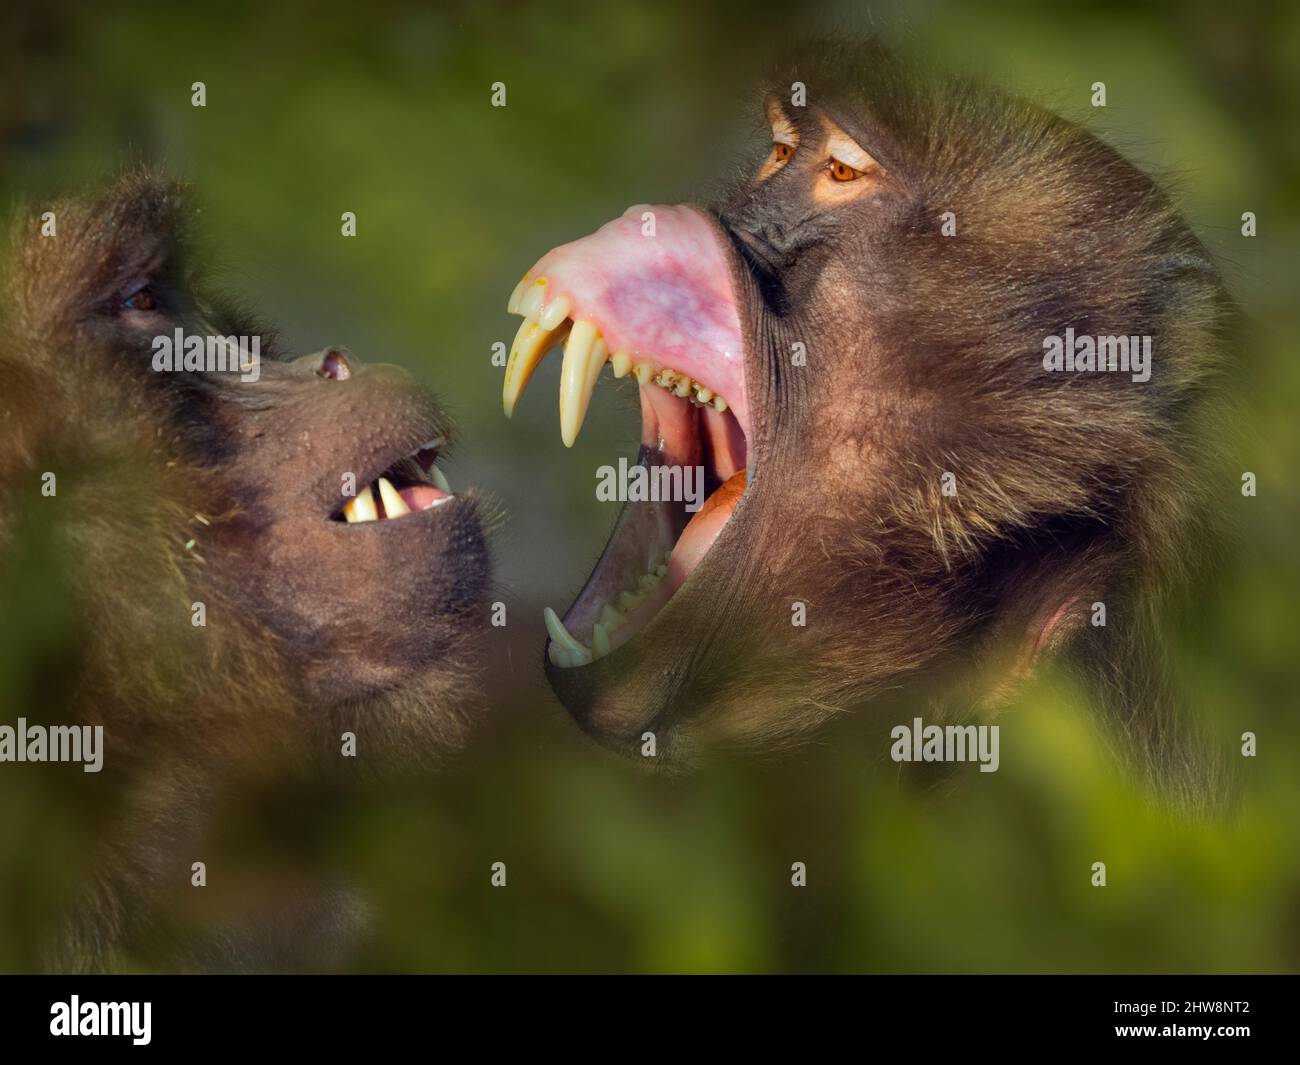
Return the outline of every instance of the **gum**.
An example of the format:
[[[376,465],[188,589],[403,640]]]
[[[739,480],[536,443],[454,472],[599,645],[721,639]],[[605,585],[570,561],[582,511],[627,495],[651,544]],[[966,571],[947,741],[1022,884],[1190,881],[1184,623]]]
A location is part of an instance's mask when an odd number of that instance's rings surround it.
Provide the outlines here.
[[[710,219],[692,207],[637,205],[588,236],[553,249],[528,272],[531,278],[547,280],[547,302],[561,295],[569,300],[571,318],[593,320],[611,352],[628,352],[635,361],[645,360],[683,372],[726,400],[747,433],[749,426],[744,380],[742,334],[725,248]],[[647,236],[645,214],[653,215],[654,233]]]

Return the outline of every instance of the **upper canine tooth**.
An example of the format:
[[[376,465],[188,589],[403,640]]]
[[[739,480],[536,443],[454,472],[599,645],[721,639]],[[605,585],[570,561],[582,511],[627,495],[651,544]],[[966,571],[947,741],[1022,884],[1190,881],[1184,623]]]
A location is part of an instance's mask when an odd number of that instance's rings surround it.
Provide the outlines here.
[[[545,329],[550,330],[554,329],[570,316],[571,303],[566,297],[558,296],[548,303],[541,309],[537,319],[540,326]]]
[[[378,512],[370,486],[368,484],[362,492],[349,502],[343,509],[344,516],[347,523],[356,523],[374,521],[378,519]]]
[[[435,487],[444,492],[451,494],[451,488],[445,476],[435,463],[428,472]]]
[[[535,370],[551,346],[562,338],[567,326],[563,323],[553,330],[544,329],[537,323],[526,318],[519,328],[508,359],[503,385],[503,407],[507,417],[511,416],[521,394]]]
[[[621,378],[627,375],[632,367],[631,356],[626,352],[615,352],[611,359],[611,364],[615,378]]]
[[[557,661],[555,654],[550,657],[555,665],[567,666],[589,664],[593,659],[592,651],[570,634],[552,608],[546,607],[544,611],[544,620],[552,643],[556,649],[565,652],[566,661]]]
[[[527,318],[537,321],[546,291],[546,281],[541,279],[529,286],[522,295],[519,304],[518,312]]]
[[[575,441],[585,418],[590,399],[601,370],[608,357],[608,349],[592,321],[582,319],[573,324],[564,351],[560,386],[559,403],[562,440],[570,448]]]
[[[529,277],[524,277],[516,286],[512,292],[507,305],[507,313],[514,314],[520,313],[520,306],[521,300],[529,283]]]
[[[406,504],[392,484],[386,478],[380,477],[377,482],[386,517],[390,519],[399,517],[410,513],[410,509]]]

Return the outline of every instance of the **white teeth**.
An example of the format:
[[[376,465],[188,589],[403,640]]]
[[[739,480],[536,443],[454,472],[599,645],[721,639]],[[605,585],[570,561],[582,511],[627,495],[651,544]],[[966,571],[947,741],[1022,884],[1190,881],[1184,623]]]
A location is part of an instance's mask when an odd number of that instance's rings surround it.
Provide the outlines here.
[[[601,370],[608,357],[608,351],[593,322],[583,319],[573,324],[565,347],[561,372],[559,403],[562,440],[567,447],[573,446],[585,417],[590,399]]]
[[[549,349],[564,341],[559,401],[562,439],[567,447],[572,447],[584,421],[596,382],[605,362],[610,362],[616,379],[632,374],[641,386],[654,382],[696,406],[711,404],[720,412],[729,409],[725,400],[684,373],[646,361],[636,362],[629,351],[610,353],[594,322],[588,319],[570,320],[573,309],[570,299],[559,295],[546,303],[547,280],[524,278],[512,292],[506,309],[524,317],[511,348],[503,383],[503,410],[510,418],[526,385]]]
[[[370,487],[368,484],[363,491],[342,508],[346,523],[357,523],[374,521],[378,520],[378,510]]]
[[[638,578],[636,591],[622,590],[614,602],[606,602],[592,627],[591,646],[584,645],[566,629],[563,623],[551,608],[544,609],[544,618],[549,635],[548,656],[554,665],[566,668],[586,665],[610,654],[613,646],[612,634],[627,622],[627,615],[642,605],[648,596],[658,588],[666,575],[671,552],[663,555],[663,561]]]
[[[544,611],[544,620],[550,637],[549,654],[554,665],[569,667],[589,664],[593,659],[592,651],[570,634],[552,608],[546,607]]]
[[[451,494],[451,488],[445,476],[435,463],[430,467],[429,474],[434,486],[444,492]]]
[[[527,287],[519,302],[517,313],[522,314],[525,318],[537,321],[546,290],[545,281],[538,281]]]
[[[550,347],[562,338],[568,326],[564,323],[554,330],[548,330],[526,318],[520,327],[513,344],[507,364],[503,386],[503,405],[506,416],[511,416],[520,396],[528,381]]]
[[[554,299],[543,308],[537,318],[538,323],[543,329],[552,330],[556,328],[569,317],[571,307],[568,299],[560,295]]]
[[[383,504],[386,518],[390,519],[397,518],[410,513],[410,509],[390,482],[386,478],[380,477],[377,482],[381,499]]]
[[[512,292],[507,305],[507,312],[511,314],[515,314],[519,313],[519,309],[522,298],[529,284],[529,280],[526,276],[516,286]]]

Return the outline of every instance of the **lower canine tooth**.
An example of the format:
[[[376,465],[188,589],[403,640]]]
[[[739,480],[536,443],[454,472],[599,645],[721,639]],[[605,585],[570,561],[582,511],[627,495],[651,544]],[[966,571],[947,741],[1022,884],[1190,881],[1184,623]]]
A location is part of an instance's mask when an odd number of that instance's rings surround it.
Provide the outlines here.
[[[371,489],[368,484],[362,492],[342,508],[346,523],[358,523],[378,520],[378,512]]]
[[[593,659],[591,650],[574,638],[565,627],[552,608],[546,607],[544,611],[544,619],[551,641],[559,649],[565,652],[567,657],[572,660],[568,663],[558,662],[552,656],[552,661],[557,665],[590,663]]]
[[[573,323],[564,352],[561,374],[559,401],[562,440],[567,447],[573,446],[585,418],[591,396],[602,368],[608,357],[608,351],[593,322],[584,319]]]
[[[390,519],[399,517],[410,513],[410,509],[406,504],[392,484],[386,478],[380,477],[377,482],[386,517]]]

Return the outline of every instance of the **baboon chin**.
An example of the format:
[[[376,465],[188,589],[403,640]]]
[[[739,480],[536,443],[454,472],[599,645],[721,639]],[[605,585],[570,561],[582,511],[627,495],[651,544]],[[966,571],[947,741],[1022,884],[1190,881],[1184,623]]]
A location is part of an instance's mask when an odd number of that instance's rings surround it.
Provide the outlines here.
[[[1210,256],[1154,181],[1081,126],[979,84],[927,74],[876,48],[816,46],[777,74],[754,108],[765,142],[743,180],[709,205],[637,206],[588,236],[543,255],[514,290],[508,308],[524,318],[505,373],[507,415],[546,352],[563,342],[559,429],[571,445],[603,366],[639,385],[645,470],[702,466],[709,499],[696,511],[668,499],[629,501],[587,585],[566,612],[548,612],[547,676],[583,728],[606,744],[632,753],[654,731],[662,758],[687,757],[703,742],[767,748],[798,742],[841,711],[871,710],[880,694],[944,679],[950,715],[994,706],[1041,662],[1077,669],[1141,768],[1160,778],[1187,764],[1179,713],[1162,664],[1157,617],[1185,591],[1218,535],[1208,501],[1223,398],[1219,381],[1236,312]],[[1192,795],[1202,783],[1188,776],[1174,785]]]
[[[96,885],[53,942],[48,963],[57,968],[111,966],[148,932],[157,895],[188,884],[206,807],[234,775],[283,767],[364,766],[433,758],[462,744],[475,717],[482,600],[489,579],[483,505],[473,490],[453,493],[437,463],[452,430],[439,405],[403,371],[336,347],[297,357],[284,350],[273,332],[209,291],[190,264],[187,190],[159,175],[137,169],[104,193],[18,214],[5,266],[0,371],[4,378],[0,464],[0,548],[7,559],[33,534],[53,545],[74,624],[73,669],[28,715],[55,723],[103,726],[103,804],[121,808],[87,874]]]

